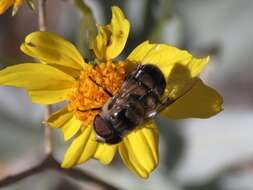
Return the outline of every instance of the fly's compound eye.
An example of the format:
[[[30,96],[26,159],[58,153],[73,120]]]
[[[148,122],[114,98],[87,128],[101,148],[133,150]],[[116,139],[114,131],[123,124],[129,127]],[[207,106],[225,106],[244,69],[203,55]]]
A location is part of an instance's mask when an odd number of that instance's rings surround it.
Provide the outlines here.
[[[99,115],[97,115],[94,120],[93,127],[94,125],[94,129],[100,140],[104,141],[105,143],[112,144],[116,144],[120,142],[121,141],[121,137],[114,131],[110,123],[105,119]]]
[[[94,129],[98,136],[99,135],[101,137],[106,138],[110,137],[112,135],[112,131],[110,127],[110,124],[104,119],[99,115],[98,114],[95,118],[94,123]]]

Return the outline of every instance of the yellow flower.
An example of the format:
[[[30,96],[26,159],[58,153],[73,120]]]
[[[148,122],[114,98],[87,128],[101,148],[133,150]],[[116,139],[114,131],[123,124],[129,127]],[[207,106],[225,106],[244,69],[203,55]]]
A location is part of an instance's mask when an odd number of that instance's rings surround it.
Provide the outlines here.
[[[122,61],[117,61],[113,59],[120,54],[124,47],[129,33],[130,25],[121,10],[117,7],[112,7],[112,15],[111,24],[104,26],[99,26],[99,33],[93,43],[93,49],[97,58],[95,62],[100,63],[95,65],[86,63],[73,44],[54,34],[46,32],[35,32],[28,35],[21,47],[21,50],[28,55],[38,59],[41,63],[26,63],[8,67],[0,71],[0,84],[25,88],[31,97],[33,102],[43,104],[52,104],[66,100],[68,103],[65,107],[52,114],[48,121],[49,125],[54,128],[60,128],[66,141],[76,136],[66,153],[61,167],[68,168],[83,163],[92,158],[99,160],[102,164],[107,164],[111,162],[116,152],[118,151],[124,163],[129,169],[142,178],[148,178],[149,174],[155,169],[159,162],[158,149],[158,131],[153,120],[144,123],[136,129],[125,136],[121,142],[115,145],[103,144],[96,141],[92,125],[95,115],[100,112],[95,108],[103,106],[109,97],[100,86],[103,86],[115,95],[121,86],[126,75],[136,67],[136,63],[149,64],[153,64],[159,67],[163,73],[167,81],[167,86],[163,96],[169,97],[176,101],[160,113],[166,117],[179,119],[193,117],[202,118],[206,118],[214,115],[221,111],[222,97],[213,89],[205,85],[198,76],[208,62],[209,58],[198,59],[193,57],[190,53],[165,44],[153,44],[146,41],[141,44],[133,50],[126,60]],[[94,109],[93,111],[81,112],[79,111],[89,109]]]
[[[13,17],[17,12],[20,6],[23,4],[24,0],[0,0],[0,15],[2,14],[9,8],[13,5],[13,9],[12,13]]]

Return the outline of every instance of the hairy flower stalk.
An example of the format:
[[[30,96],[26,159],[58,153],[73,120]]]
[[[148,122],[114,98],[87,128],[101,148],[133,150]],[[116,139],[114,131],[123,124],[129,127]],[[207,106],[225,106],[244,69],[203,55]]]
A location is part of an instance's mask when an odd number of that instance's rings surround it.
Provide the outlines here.
[[[46,0],[38,0],[38,22],[39,30],[42,31],[46,31]],[[52,130],[46,123],[45,128],[45,150],[46,154],[51,155],[53,151],[53,137]],[[46,121],[50,116],[52,112],[52,107],[49,105],[48,104],[45,108],[45,110],[44,117]]]
[[[156,168],[159,162],[158,145],[158,130],[154,120],[144,122],[136,128],[123,137],[122,141],[116,144],[107,144],[96,141],[93,123],[94,117],[102,111],[96,108],[102,108],[109,98],[117,93],[126,77],[131,71],[135,70],[138,64],[153,64],[161,70],[167,84],[162,98],[169,98],[173,103],[166,107],[160,114],[173,119],[194,118],[207,118],[219,113],[222,109],[223,98],[213,89],[204,84],[199,75],[208,63],[209,57],[199,59],[194,57],[189,53],[166,44],[154,44],[147,41],[136,47],[125,60],[120,61],[115,59],[122,51],[126,43],[130,29],[130,25],[120,8],[113,6],[111,23],[107,25],[98,25],[99,34],[91,44],[97,60],[91,60],[92,64],[84,60],[74,45],[57,35],[49,32],[35,32],[28,35],[20,49],[26,54],[39,60],[40,64],[25,63],[5,68],[0,71],[0,84],[25,88],[30,96],[33,102],[43,104],[52,104],[67,101],[65,106],[51,115],[48,120],[48,124],[53,128],[59,128],[65,140],[73,140],[65,155],[61,167],[68,168],[83,163],[92,158],[96,159],[103,164],[109,164],[118,150],[125,165],[137,175],[143,178],[148,178],[150,173]]]

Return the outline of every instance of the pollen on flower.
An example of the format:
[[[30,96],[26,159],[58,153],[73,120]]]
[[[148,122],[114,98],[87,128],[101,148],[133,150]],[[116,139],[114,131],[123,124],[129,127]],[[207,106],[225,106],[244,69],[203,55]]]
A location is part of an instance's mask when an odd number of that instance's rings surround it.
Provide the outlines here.
[[[106,62],[108,63],[103,63],[95,66],[87,65],[83,71],[82,71],[73,91],[69,96],[70,103],[68,107],[69,111],[75,111],[76,117],[82,121],[86,124],[90,124],[93,122],[94,118],[100,111],[95,108],[102,108],[107,101],[110,97],[105,90],[109,91],[114,96],[122,85],[126,74],[125,68],[125,64],[126,63],[122,62],[115,64],[111,62]]]

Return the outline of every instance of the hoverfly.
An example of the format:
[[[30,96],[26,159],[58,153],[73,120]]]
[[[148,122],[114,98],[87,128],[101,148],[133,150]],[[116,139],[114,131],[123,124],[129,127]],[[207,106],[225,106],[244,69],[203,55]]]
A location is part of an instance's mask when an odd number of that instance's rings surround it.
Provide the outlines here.
[[[103,107],[101,113],[96,116],[93,123],[93,127],[95,131],[96,135],[96,140],[100,142],[111,144],[116,144],[120,142],[125,135],[136,128],[142,123],[147,120],[152,118],[158,114],[162,109],[172,102],[172,100],[166,99],[165,101],[161,101],[161,96],[163,95],[166,85],[166,81],[164,75],[158,67],[151,64],[144,64],[146,65],[139,64],[137,68],[127,76],[122,86],[119,90],[115,96],[111,97]]]

